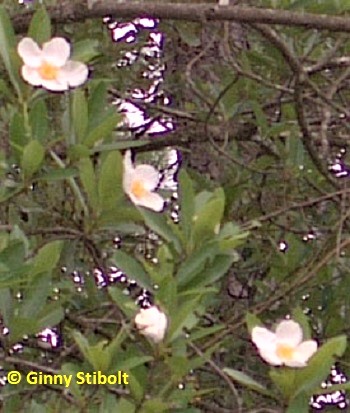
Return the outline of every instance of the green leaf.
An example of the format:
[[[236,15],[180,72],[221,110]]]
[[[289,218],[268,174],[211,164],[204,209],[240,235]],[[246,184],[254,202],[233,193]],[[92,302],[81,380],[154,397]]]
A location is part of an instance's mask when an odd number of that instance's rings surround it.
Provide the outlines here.
[[[157,262],[156,269],[157,271],[159,276],[154,281],[158,283],[160,282],[161,284],[163,278],[170,278],[173,276],[174,272],[174,260],[173,255],[172,255],[170,250],[166,244],[163,244],[163,245],[159,247],[157,254],[158,264]]]
[[[26,145],[23,152],[22,160],[21,164],[23,172],[25,179],[31,178],[34,174],[40,167],[44,159],[45,151],[43,147],[37,140],[33,140]]]
[[[44,100],[37,100],[31,108],[29,115],[33,139],[43,142],[48,141],[49,127],[49,119],[46,104]]]
[[[46,413],[46,407],[42,404],[37,403],[35,400],[31,400],[29,409],[28,413]]]
[[[72,60],[75,60],[86,63],[93,59],[94,58],[100,55],[101,52],[99,50],[99,44],[98,40],[92,39],[86,39],[76,42],[74,45],[72,56]]]
[[[109,136],[110,136],[113,131],[117,125],[121,120],[121,115],[117,113],[114,108],[101,120],[101,121],[96,127],[89,131],[85,138],[83,142],[87,147],[93,147],[98,141],[102,141]]]
[[[90,96],[88,100],[89,129],[94,128],[101,120],[106,111],[107,93],[108,88],[105,82],[100,81],[91,87]]]
[[[218,251],[218,243],[214,242],[207,243],[198,250],[191,255],[188,259],[183,261],[178,270],[176,277],[179,286],[184,287],[198,274],[204,270],[204,269],[217,253]]]
[[[10,321],[13,313],[14,307],[10,290],[9,288],[4,288],[0,289],[0,313],[3,319],[5,325],[9,326],[10,325]]]
[[[293,368],[285,368],[279,369],[275,368],[270,370],[269,374],[271,379],[282,394],[284,399],[288,400],[292,398],[297,384],[296,373],[297,375],[297,369]]]
[[[190,240],[191,236],[193,221],[192,221],[194,213],[194,192],[192,182],[186,171],[182,169],[179,174],[179,188],[180,210],[180,225],[184,233],[186,240]]]
[[[94,211],[97,211],[98,207],[98,198],[97,183],[93,166],[92,161],[88,158],[84,158],[79,161],[79,167],[78,165],[81,180],[85,191],[88,197],[91,206]]]
[[[17,161],[20,161],[23,153],[23,149],[28,142],[28,137],[27,139],[24,123],[24,119],[22,114],[15,112],[12,117],[10,121],[9,130],[9,136],[10,144]]]
[[[34,274],[30,274],[30,286],[27,290],[20,308],[20,316],[24,318],[29,317],[37,320],[37,316],[44,306],[47,300],[48,295],[51,293],[51,277],[47,277],[47,273],[41,273],[35,277],[35,270]]]
[[[226,327],[223,325],[214,325],[216,326],[200,328],[194,332],[191,332],[191,341],[193,342],[201,339],[208,336],[209,335],[214,334],[218,332],[223,330]]]
[[[119,412],[118,408],[116,411],[116,400],[116,399],[114,395],[110,393],[106,393],[104,392],[103,394],[102,401],[100,404],[98,412],[96,409],[96,413],[112,413]]]
[[[73,91],[75,92],[70,92],[73,94],[72,99],[72,121],[75,135],[76,139],[75,141],[79,143],[83,141],[85,137],[87,129],[88,123],[88,108],[84,90],[82,89],[77,89]]]
[[[24,335],[29,335],[37,333],[41,330],[38,326],[37,320],[27,317],[21,317],[17,316],[12,318],[10,325],[10,333],[9,337],[11,343],[15,343],[22,339]]]
[[[179,253],[181,253],[181,244],[180,240],[175,231],[177,230],[176,225],[168,220],[164,214],[160,214],[149,210],[145,208],[138,208],[139,212],[140,212],[144,219],[145,224],[153,231],[159,235],[165,240],[170,243],[172,243],[175,249]]]
[[[330,339],[324,344],[323,344],[309,361],[307,366],[300,371],[298,373],[296,380],[296,385],[294,393],[295,398],[299,393],[304,392],[311,395],[316,388],[320,385],[322,381],[326,379],[337,357],[341,357],[345,351],[347,339],[345,335],[342,335],[337,337]]]
[[[164,276],[163,280],[157,283],[158,287],[157,292],[157,300],[161,305],[163,307],[167,309],[167,313],[171,314],[177,310],[177,283],[175,278],[171,276]]]
[[[64,363],[61,367],[60,373],[65,375],[68,376],[76,377],[76,374],[82,371],[80,363],[79,365],[72,363],[68,362],[70,363]],[[85,387],[76,383],[76,380],[72,380],[69,387],[69,391],[74,397],[78,402],[83,401],[84,399],[82,395],[82,387]]]
[[[149,275],[145,271],[141,264],[136,260],[129,255],[122,251],[118,250],[113,254],[113,260],[116,266],[123,272],[128,276],[128,278],[134,279],[144,288],[151,290],[153,290],[152,284]]]
[[[11,21],[4,7],[0,6],[0,54],[12,84],[16,90],[18,97],[22,95],[20,86],[19,71],[20,65],[20,61],[19,57],[16,52],[16,40],[15,35]]]
[[[95,371],[107,371],[108,368],[111,361],[111,358],[109,353],[105,351],[105,349],[107,342],[106,340],[102,340],[95,345],[90,345],[87,339],[78,331],[72,331],[72,335],[80,350],[84,357],[91,365]]]
[[[169,404],[164,402],[161,399],[153,398],[150,400],[146,400],[142,405],[141,410],[140,408],[140,413],[155,413],[153,412],[161,413],[168,412],[169,410]]]
[[[232,265],[238,259],[233,255],[218,255],[213,258],[211,263],[205,266],[203,271],[198,274],[189,282],[185,284],[185,288],[198,288],[209,285],[212,285],[224,276],[228,272]]]
[[[309,324],[308,318],[305,314],[301,307],[296,307],[292,312],[292,319],[298,323],[302,328],[303,334],[303,340],[305,341],[311,339],[311,330]]]
[[[100,171],[98,185],[98,192],[100,208],[101,212],[115,209],[118,203],[121,198],[123,193],[122,184],[122,176],[123,172],[122,159],[121,154],[116,151],[114,152],[110,152],[104,160]]]
[[[308,413],[310,408],[310,397],[306,394],[304,393],[300,393],[297,397],[292,399],[290,402],[286,411],[286,413]]]
[[[73,145],[69,146],[68,151],[68,155],[69,157],[73,162],[76,161],[80,160],[81,158],[85,158],[90,156],[90,150],[85,145],[81,144],[75,144],[77,145]]]
[[[177,22],[177,29],[180,36],[183,41],[188,45],[192,47],[199,47],[201,44],[201,40],[200,33],[201,33],[199,25],[192,22],[183,22],[179,21],[181,22]]]
[[[7,83],[2,79],[0,79],[0,94],[4,95],[2,96],[7,98],[6,99],[10,101],[10,102],[14,100],[14,97],[12,92],[9,88]]]
[[[23,263],[25,259],[25,246],[22,241],[14,240],[4,249],[0,253],[0,263],[5,265],[9,270],[13,271],[22,267]]]
[[[51,38],[51,25],[50,18],[44,6],[41,6],[34,14],[29,26],[28,33],[28,37],[30,37],[39,44],[41,44],[47,41]]]
[[[178,306],[176,313],[172,315],[171,321],[169,329],[167,333],[167,341],[172,342],[179,337],[182,333],[183,328],[186,326],[189,320],[192,316],[195,309],[198,305],[199,300],[202,297],[198,295],[191,299],[187,300]]]
[[[113,374],[114,372],[115,374],[115,367],[114,358],[116,361],[120,357],[121,347],[123,343],[128,337],[128,333],[125,328],[122,327],[119,331],[118,333],[109,344],[105,347],[105,351],[108,352],[112,362],[111,361],[109,372]]]
[[[149,356],[135,356],[135,357],[128,355],[130,356],[126,358],[123,360],[118,360],[114,366],[115,371],[119,371],[120,370],[124,371],[128,371],[134,368],[145,364],[153,360],[153,357]]]
[[[224,224],[218,236],[219,240],[220,248],[221,251],[226,252],[233,251],[233,249],[242,244],[246,239],[250,232],[241,232],[240,228],[236,225],[231,222],[227,222],[229,223]]]
[[[72,168],[64,168],[60,169],[53,169],[49,170],[46,172],[37,176],[36,179],[38,181],[54,181],[63,180],[71,178],[78,176],[78,172],[76,169]]]
[[[218,188],[213,194],[210,198],[200,209],[193,218],[193,237],[194,245],[196,246],[200,245],[207,239],[213,238],[219,231],[219,229],[224,210],[225,203],[225,199],[224,192],[222,188]]]
[[[225,373],[229,376],[235,381],[242,385],[251,389],[257,392],[265,395],[272,396],[272,393],[264,386],[249,376],[242,372],[234,369],[228,368],[224,368],[223,371]]]
[[[246,322],[249,333],[250,335],[251,333],[253,328],[257,326],[262,326],[262,322],[260,320],[255,314],[248,312],[247,313],[245,317],[245,322]]]
[[[111,297],[118,307],[128,318],[132,318],[136,312],[137,312],[138,308],[135,303],[130,297],[131,296],[127,296],[117,287],[110,287],[109,286],[108,291]]]
[[[53,241],[48,243],[40,249],[35,257],[33,262],[34,266],[33,272],[36,274],[51,271],[57,266],[60,256],[63,244],[63,241]]]
[[[267,134],[269,127],[267,118],[259,102],[257,101],[250,101],[249,103],[254,113],[258,127],[260,128],[262,136],[264,136]]]
[[[39,330],[43,330],[45,328],[55,326],[57,325],[64,319],[65,315],[64,309],[62,307],[59,303],[48,303],[44,308],[38,315],[38,322]]]
[[[115,411],[119,413],[135,413],[136,411],[136,406],[130,401],[124,398],[120,398],[122,399],[118,399],[117,402],[115,406]]]

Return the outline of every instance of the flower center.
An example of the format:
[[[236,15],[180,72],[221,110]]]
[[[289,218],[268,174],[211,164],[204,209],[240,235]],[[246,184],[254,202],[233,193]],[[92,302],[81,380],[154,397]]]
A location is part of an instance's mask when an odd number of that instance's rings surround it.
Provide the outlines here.
[[[284,344],[278,344],[277,346],[276,353],[278,357],[282,360],[290,360],[293,358],[294,352],[294,348],[288,345]]]
[[[43,62],[43,63],[38,70],[41,77],[46,80],[52,80],[56,79],[59,71],[59,68],[50,64],[46,62]]]
[[[135,180],[134,182],[133,180],[131,187],[131,191],[136,198],[140,198],[144,197],[147,193],[148,192],[145,188],[143,182],[139,180]]]

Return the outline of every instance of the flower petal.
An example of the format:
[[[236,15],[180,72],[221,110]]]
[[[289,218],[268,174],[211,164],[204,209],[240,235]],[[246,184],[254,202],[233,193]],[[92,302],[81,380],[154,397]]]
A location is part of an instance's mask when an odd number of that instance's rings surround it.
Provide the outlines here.
[[[126,171],[130,171],[134,169],[134,168],[131,157],[131,151],[129,150],[128,149],[125,153],[123,161],[124,167],[124,168]]]
[[[313,355],[317,350],[318,345],[316,341],[314,340],[309,340],[301,343],[295,350],[294,356],[293,359],[298,361],[306,363]]]
[[[156,188],[159,182],[159,172],[153,167],[154,166],[141,164],[141,165],[136,166],[135,170],[134,171],[134,179],[142,181],[142,182],[146,190],[152,191]]]
[[[305,361],[301,361],[296,359],[293,359],[289,360],[285,360],[284,363],[286,366],[291,367],[297,368],[301,368],[306,366],[306,362]]]
[[[37,70],[37,69],[31,67],[26,65],[24,65],[23,67],[22,65],[21,72],[22,76],[25,81],[34,86],[41,86],[42,84],[42,79]]]
[[[42,79],[42,86],[46,89],[52,91],[58,92],[68,90],[69,88],[67,81],[63,81],[62,79],[46,80]]]
[[[298,346],[302,341],[303,333],[301,328],[299,324],[292,320],[282,320],[278,325],[276,329],[276,336],[278,342],[285,343],[292,347]]]
[[[48,42],[44,43],[43,47],[42,58],[48,63],[52,65],[57,67],[61,67],[65,65],[70,55],[70,45],[65,38],[57,37],[52,39]]]
[[[278,366],[283,364],[282,360],[279,358],[273,348],[268,348],[263,347],[265,348],[258,348],[260,356],[261,356],[263,360],[264,360],[271,365]]]
[[[134,204],[137,205],[145,207],[153,210],[157,212],[159,212],[163,210],[165,201],[164,200],[159,194],[151,192],[148,192],[146,195],[141,198],[137,198],[130,194],[129,195]]]
[[[59,76],[66,80],[70,87],[74,87],[78,86],[82,84],[87,80],[89,72],[88,67],[84,64],[80,62],[73,61],[69,61],[61,68]]]
[[[255,345],[259,348],[266,348],[264,347],[270,348],[276,344],[276,334],[267,329],[266,328],[257,326],[252,329],[252,340]]]
[[[40,66],[42,61],[42,52],[37,43],[30,38],[26,37],[21,40],[18,44],[17,49],[19,56],[23,59],[24,64],[34,68]]]
[[[252,329],[252,339],[253,343],[257,346],[260,356],[268,363],[272,365],[276,365],[277,366],[282,364],[281,359],[277,356],[276,351],[276,337],[275,333],[271,332],[271,331],[265,328],[257,326]]]
[[[129,196],[130,196],[131,188],[134,177],[134,176],[135,171],[131,160],[131,151],[127,150],[124,157],[123,162],[124,169],[123,174],[123,188],[125,193]]]

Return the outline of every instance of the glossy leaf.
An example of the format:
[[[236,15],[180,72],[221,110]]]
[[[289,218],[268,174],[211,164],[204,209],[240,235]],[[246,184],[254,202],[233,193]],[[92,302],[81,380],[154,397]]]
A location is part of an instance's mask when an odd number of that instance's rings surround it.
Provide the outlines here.
[[[243,386],[251,389],[259,393],[270,396],[272,395],[270,391],[264,386],[246,374],[240,371],[230,368],[224,368],[223,371],[225,373],[238,383]]]
[[[46,104],[44,100],[37,100],[32,106],[30,110],[29,117],[31,128],[33,138],[41,142],[47,142],[49,139],[49,117],[47,108]]]
[[[72,60],[76,60],[82,62],[87,63],[100,54],[98,40],[90,39],[84,39],[79,41],[74,44],[72,56]]]
[[[51,25],[50,18],[44,6],[41,6],[34,14],[29,26],[28,33],[28,37],[30,37],[40,45],[47,41],[51,38]]]
[[[94,369],[94,371],[106,371],[108,368],[111,361],[110,353],[104,351],[107,341],[103,340],[94,345],[90,345],[88,340],[78,331],[72,331],[72,335],[78,346],[85,359],[89,362]]]
[[[179,176],[179,187],[180,209],[180,224],[185,236],[185,238],[189,243],[191,236],[193,223],[194,207],[194,192],[192,182],[185,170],[181,170]]]
[[[12,26],[11,21],[4,7],[0,5],[0,54],[9,77],[18,95],[21,96],[21,90],[19,76],[18,74],[19,72],[20,59],[15,50],[16,44],[16,40],[14,31]]]
[[[193,218],[193,235],[194,245],[198,246],[204,242],[207,239],[213,238],[219,232],[219,228],[223,214],[225,202],[224,193],[222,189],[217,189],[213,194],[203,206],[202,205]]]
[[[131,279],[135,280],[142,286],[147,289],[152,290],[152,284],[150,279],[148,275],[145,271],[140,263],[130,255],[129,255],[124,252],[119,250],[115,252],[113,256],[113,260],[116,266],[122,271]]]
[[[105,138],[111,135],[113,131],[117,125],[121,120],[121,115],[117,114],[114,109],[108,113],[104,117],[95,128],[91,129],[88,133],[83,141],[85,145],[89,147],[93,147],[97,142],[103,142]]]
[[[206,244],[200,249],[194,253],[186,260],[181,264],[177,273],[176,277],[178,281],[179,286],[184,286],[188,283],[198,274],[204,270],[204,269],[213,258],[218,251],[218,244],[214,242]]]
[[[37,172],[41,165],[44,159],[45,151],[43,146],[37,141],[33,140],[25,146],[22,157],[21,164],[25,179],[29,179]]]
[[[162,214],[157,213],[149,210],[145,208],[138,208],[140,213],[144,219],[145,224],[153,231],[159,235],[168,242],[173,244],[174,247],[177,252],[181,252],[181,245],[180,240],[178,236],[175,231],[177,230],[176,226],[172,223]]]
[[[314,389],[320,385],[327,377],[337,357],[341,357],[345,351],[347,341],[346,336],[342,335],[328,340],[323,344],[309,361],[307,366],[298,372],[297,380],[294,395],[294,397],[303,392],[308,393],[311,395]]]
[[[131,318],[135,315],[138,309],[138,308],[134,302],[130,297],[125,295],[118,287],[108,287],[108,292],[111,297],[120,310],[128,317]]]
[[[75,141],[79,143],[83,141],[85,137],[87,131],[88,123],[88,109],[87,102],[85,97],[84,90],[80,89],[76,89],[72,94],[72,121],[74,129],[75,137]]]
[[[92,162],[89,158],[84,158],[80,160],[78,168],[79,168],[79,173],[81,181],[82,181],[83,187],[88,197],[90,205],[95,212],[98,208],[98,199],[97,182]]]
[[[41,248],[34,259],[34,273],[37,274],[53,270],[57,266],[60,256],[63,244],[62,241],[52,241]]]
[[[100,208],[101,212],[107,211],[116,208],[117,205],[123,194],[122,185],[122,172],[123,174],[122,158],[119,152],[115,151],[108,154],[104,160],[100,171],[98,183],[98,192]]]
[[[28,138],[26,134],[23,115],[15,112],[12,117],[10,122],[9,129],[9,135],[10,145],[13,152],[16,157],[16,161],[17,159],[18,163],[22,156],[24,148],[28,142]]]

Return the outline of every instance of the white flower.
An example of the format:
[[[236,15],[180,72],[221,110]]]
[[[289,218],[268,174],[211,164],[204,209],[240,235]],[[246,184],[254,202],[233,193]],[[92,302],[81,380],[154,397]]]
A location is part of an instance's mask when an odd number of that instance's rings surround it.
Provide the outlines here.
[[[124,161],[123,187],[125,192],[134,204],[142,206],[160,212],[164,206],[164,200],[160,195],[153,192],[159,184],[159,173],[153,166],[149,165],[141,164],[134,167],[131,160],[131,153],[129,149],[125,154]]]
[[[166,315],[162,312],[155,306],[153,306],[145,309],[141,309],[135,318],[135,322],[136,326],[140,333],[157,343],[163,340],[166,330],[168,324]]]
[[[276,366],[285,365],[291,367],[302,367],[306,366],[307,362],[317,350],[317,342],[313,340],[303,341],[303,335],[302,330],[299,324],[292,320],[284,320],[278,324],[275,334],[264,327],[254,327],[252,331],[252,340],[257,347],[260,354],[263,359],[270,364]]]
[[[17,48],[19,56],[22,58],[24,64],[21,69],[22,76],[25,81],[34,86],[40,86],[52,91],[62,91],[67,90],[71,87],[75,87],[81,85],[87,80],[88,74],[88,68],[84,63],[68,60],[70,55],[70,44],[63,38],[59,37],[53,38],[48,42],[44,43],[41,49],[36,42],[27,37],[20,41]]]

